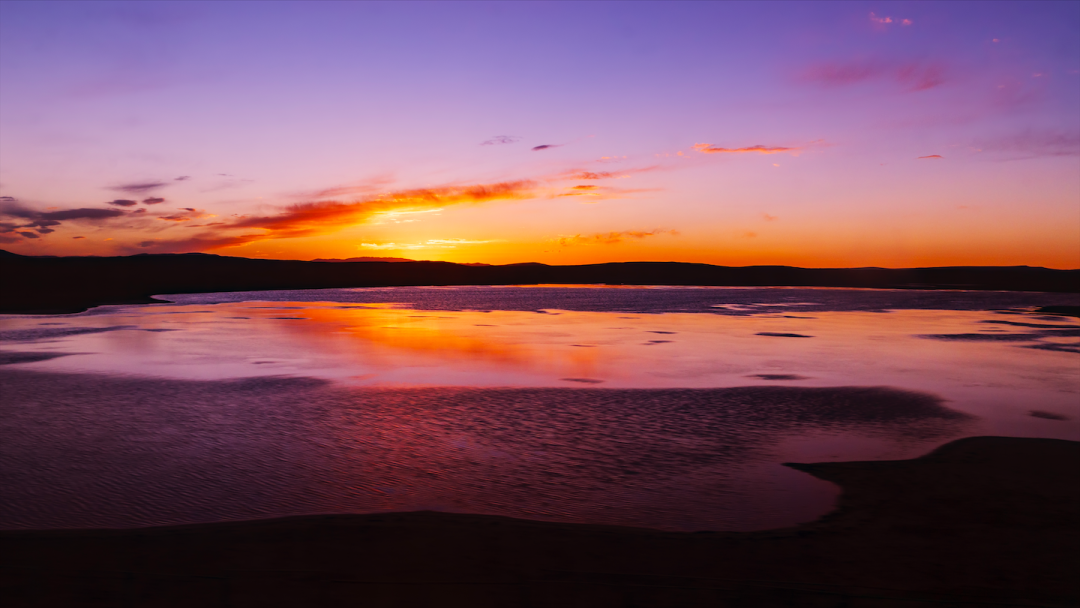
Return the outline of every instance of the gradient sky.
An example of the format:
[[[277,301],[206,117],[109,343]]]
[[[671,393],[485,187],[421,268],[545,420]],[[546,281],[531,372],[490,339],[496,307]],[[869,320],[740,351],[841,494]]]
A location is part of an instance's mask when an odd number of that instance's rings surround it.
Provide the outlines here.
[[[0,247],[22,254],[91,255],[203,251],[226,255],[298,259],[388,256],[463,262],[560,264],[639,260],[814,266],[1031,265],[1080,268],[1080,2],[857,3],[678,3],[16,2],[4,0],[0,13]]]

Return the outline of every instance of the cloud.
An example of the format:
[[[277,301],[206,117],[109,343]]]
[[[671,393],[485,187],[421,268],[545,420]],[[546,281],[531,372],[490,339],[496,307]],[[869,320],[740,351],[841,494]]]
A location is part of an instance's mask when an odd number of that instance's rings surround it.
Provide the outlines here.
[[[698,143],[693,146],[694,149],[702,153],[710,154],[719,153],[751,153],[770,154],[792,152],[796,152],[802,149],[798,148],[775,146],[771,146],[757,145],[740,148],[725,148],[703,143]]]
[[[639,239],[666,234],[679,235],[678,231],[669,229],[655,229],[648,231],[637,231],[633,230],[623,231],[613,231],[605,233],[597,233],[586,235],[561,236],[551,241],[561,246],[568,246],[585,244],[590,245],[611,245],[620,243],[630,238]]]
[[[43,220],[52,220],[54,223],[44,225],[57,225],[58,221],[71,220],[100,220],[118,217],[124,215],[124,212],[118,209],[88,208],[80,208],[57,211],[43,212],[27,208],[8,201],[0,201],[0,216],[19,218],[38,221]]]
[[[16,243],[21,242],[19,238],[5,235],[7,234],[0,234],[0,244],[12,244]]]
[[[0,202],[15,202],[18,200],[14,197],[8,196],[0,196]]]
[[[598,186],[592,185],[577,185],[572,187],[573,190],[592,190],[598,188]]]
[[[537,151],[542,150],[558,147],[561,147],[561,145],[549,144],[542,144],[544,145],[539,145],[532,148],[533,151]]]
[[[124,215],[123,211],[116,209],[79,208],[67,210],[41,213],[40,217],[44,219],[59,220],[99,220],[115,218]]]
[[[191,176],[183,175],[185,176],[179,176],[175,178],[174,177],[174,181],[185,181],[191,179]]]
[[[945,83],[945,67],[939,62],[911,62],[901,63],[879,60],[865,60],[849,62],[829,62],[817,64],[805,69],[795,77],[801,82],[828,87],[848,86],[871,81],[892,81],[903,86],[910,91],[924,91]]]
[[[779,216],[774,216],[767,213],[763,213],[763,219],[767,221],[774,221],[780,218],[777,217]]]
[[[416,243],[361,243],[361,248],[383,250],[410,250],[440,248],[455,248],[459,245],[471,245],[492,243],[502,241],[490,240],[445,239],[430,239],[424,242]]]
[[[165,252],[201,251],[237,246],[264,240],[301,237],[328,233],[387,215],[440,209],[454,205],[475,204],[503,200],[522,200],[537,197],[538,184],[530,179],[486,184],[457,185],[429,188],[402,190],[370,195],[355,201],[334,200],[305,202],[286,206],[274,214],[241,216],[187,239],[154,242],[153,250]],[[171,221],[186,221],[194,217],[189,213],[162,218]]]
[[[138,201],[122,199],[118,199],[109,202],[106,204],[123,207],[128,207],[136,205]]]
[[[1043,157],[1076,156],[1080,155],[1080,131],[1046,130],[1028,130],[1023,132],[980,141],[976,143],[976,150],[980,152],[1005,153],[1009,155],[1010,160],[1017,159]]]
[[[150,197],[142,200],[142,203],[148,205],[153,205],[163,203],[167,200],[159,197]]]
[[[168,182],[156,181],[147,181],[125,184],[109,188],[111,190],[135,194],[140,194],[147,193],[153,190],[169,185]]]
[[[74,235],[73,240],[78,240],[87,238],[84,236],[75,236]]]
[[[883,29],[887,26],[898,22],[902,26],[909,26],[913,24],[912,19],[902,18],[894,18],[890,16],[883,16],[885,17],[878,16],[872,11],[869,15],[869,19],[872,24],[879,29]]]
[[[492,138],[481,143],[482,146],[492,145],[511,144],[520,141],[521,137],[508,135],[499,135]]]
[[[935,154],[933,155],[921,156],[916,159],[941,159],[945,158],[940,155]]]
[[[204,210],[192,208],[182,208],[179,210],[186,212],[182,214],[174,214],[166,216],[158,216],[158,219],[173,222],[184,222],[198,219],[211,218],[216,217],[216,215],[208,213]],[[139,211],[145,212],[145,209],[140,209]]]
[[[108,220],[125,215],[120,209],[105,209],[83,208],[56,211],[44,212],[22,206],[11,200],[0,200],[0,217],[22,221],[8,221],[0,222],[0,233],[9,235],[18,234],[25,238],[36,239],[41,235],[47,235],[56,231],[53,227],[60,226],[62,221],[71,220],[85,222]],[[4,242],[11,242],[11,236],[6,236]],[[26,231],[33,228],[37,233]]]
[[[620,177],[619,174],[611,172],[593,172],[581,171],[583,172],[576,173],[571,176],[572,179],[583,180],[593,180],[608,179]]]
[[[302,199],[310,200],[327,199],[336,199],[346,197],[362,196],[366,198],[384,191],[396,180],[390,175],[382,175],[366,179],[349,185],[327,188],[311,192],[307,192],[300,195]]]

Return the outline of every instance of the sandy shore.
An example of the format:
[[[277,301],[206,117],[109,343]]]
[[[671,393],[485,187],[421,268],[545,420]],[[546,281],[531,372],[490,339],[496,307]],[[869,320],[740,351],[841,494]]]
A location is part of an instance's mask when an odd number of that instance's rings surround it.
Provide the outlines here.
[[[850,606],[970,605],[1065,606],[1080,602],[1080,532],[1080,443],[1059,440],[982,437],[957,440],[919,459],[906,461],[803,464],[790,466],[843,486],[839,507],[822,520],[794,528],[766,532],[682,534],[641,529],[539,522],[497,517],[427,512],[324,516],[127,530],[8,531],[0,533],[1,599],[6,606]]]

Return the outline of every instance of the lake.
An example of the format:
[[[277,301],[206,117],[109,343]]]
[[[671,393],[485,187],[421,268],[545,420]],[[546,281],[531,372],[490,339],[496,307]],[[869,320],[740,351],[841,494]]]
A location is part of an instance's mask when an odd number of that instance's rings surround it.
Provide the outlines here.
[[[1080,439],[1080,322],[1075,318],[1038,313],[1037,306],[1077,305],[1076,294],[825,289],[540,286],[354,289],[167,295],[163,304],[100,307],[77,315],[0,315],[0,477],[0,528],[130,527],[313,514],[432,510],[690,531],[767,529],[813,520],[832,508],[836,486],[783,466],[787,462],[912,458],[959,437],[987,435]]]

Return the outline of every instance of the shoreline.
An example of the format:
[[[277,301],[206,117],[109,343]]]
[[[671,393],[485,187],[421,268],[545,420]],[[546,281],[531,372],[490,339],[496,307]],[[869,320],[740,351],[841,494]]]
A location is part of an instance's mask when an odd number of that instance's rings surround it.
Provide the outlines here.
[[[139,606],[177,605],[171,597],[191,597],[187,605],[318,605],[339,605],[362,600],[365,606],[557,606],[578,604],[591,606],[802,605],[937,605],[943,601],[974,605],[1071,605],[1080,599],[1080,558],[1075,549],[1080,538],[1080,441],[996,437],[958,439],[913,460],[792,464],[788,466],[842,486],[838,507],[820,519],[796,527],[753,532],[675,532],[585,524],[566,524],[489,516],[426,512],[310,516],[134,529],[0,530],[2,590],[19,605],[61,606],[94,591],[107,606],[134,596]]]

